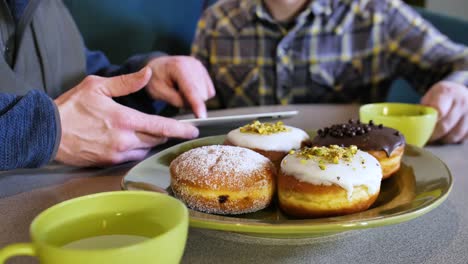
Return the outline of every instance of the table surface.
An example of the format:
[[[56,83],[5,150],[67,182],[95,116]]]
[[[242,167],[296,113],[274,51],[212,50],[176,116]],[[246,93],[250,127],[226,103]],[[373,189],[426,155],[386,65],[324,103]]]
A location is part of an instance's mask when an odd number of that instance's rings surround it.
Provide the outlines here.
[[[458,145],[430,146],[425,148],[438,156],[447,164],[454,178],[454,187],[447,200],[441,205],[429,213],[410,221],[395,225],[349,232],[334,236],[312,239],[307,244],[293,245],[285,243],[277,244],[271,241],[267,243],[242,238],[234,239],[226,239],[226,235],[195,229],[190,230],[185,252],[182,263],[341,263],[468,263],[468,211],[466,206],[468,181],[466,156],[468,152],[468,143]],[[43,210],[62,201],[87,194],[120,189],[121,178],[137,163],[129,163],[108,168],[96,169],[74,168],[56,164],[50,165],[40,169],[0,172],[0,248],[12,243],[29,241],[28,227],[33,218]],[[286,124],[306,129],[313,129],[358,117],[358,105],[296,105],[284,107],[274,106],[270,107],[234,109],[209,113],[214,116],[233,114],[255,113],[261,111],[278,111],[296,109],[300,111],[298,115],[287,120]],[[38,263],[31,258],[23,257],[13,258],[9,263]]]

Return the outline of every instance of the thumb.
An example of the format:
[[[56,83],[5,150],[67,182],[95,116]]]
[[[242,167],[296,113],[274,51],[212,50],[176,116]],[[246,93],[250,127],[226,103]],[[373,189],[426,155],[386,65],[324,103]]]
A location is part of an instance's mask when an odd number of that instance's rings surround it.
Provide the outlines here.
[[[110,97],[115,97],[124,96],[135,92],[141,89],[147,85],[152,75],[152,71],[149,67],[145,67],[139,71],[135,73],[117,76],[105,79],[103,84],[101,87],[102,92],[106,95]]]

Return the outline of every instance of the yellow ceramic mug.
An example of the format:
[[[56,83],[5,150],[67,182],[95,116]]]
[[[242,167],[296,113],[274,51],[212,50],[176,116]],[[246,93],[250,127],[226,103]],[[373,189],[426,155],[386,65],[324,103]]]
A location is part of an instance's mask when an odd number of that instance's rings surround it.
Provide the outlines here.
[[[182,202],[170,196],[158,193],[138,191],[117,191],[90,195],[63,202],[46,210],[36,217],[32,223],[30,229],[32,243],[14,244],[0,250],[0,263],[4,263],[9,257],[23,255],[36,256],[41,263],[50,264],[99,264],[110,263],[114,264],[127,263],[179,263],[184,250],[188,229],[188,211]]]

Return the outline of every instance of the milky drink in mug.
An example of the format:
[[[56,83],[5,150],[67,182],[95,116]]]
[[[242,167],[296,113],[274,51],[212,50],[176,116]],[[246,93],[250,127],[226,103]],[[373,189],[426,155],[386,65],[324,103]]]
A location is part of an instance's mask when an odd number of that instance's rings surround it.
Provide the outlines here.
[[[159,193],[136,191],[120,191],[96,194],[70,200],[59,204],[48,209],[35,218],[29,229],[33,243],[15,244],[0,250],[0,263],[4,263],[9,257],[20,255],[27,255],[36,256],[41,263],[54,264],[64,263],[71,264],[85,263],[89,264],[106,263],[120,264],[127,263],[179,263],[182,256],[187,236],[188,226],[188,211],[183,203],[172,197]]]

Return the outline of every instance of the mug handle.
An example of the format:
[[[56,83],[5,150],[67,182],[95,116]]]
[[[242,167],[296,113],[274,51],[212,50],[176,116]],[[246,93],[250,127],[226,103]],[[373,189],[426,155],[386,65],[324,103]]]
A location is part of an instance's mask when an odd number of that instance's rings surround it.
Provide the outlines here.
[[[6,247],[2,249],[0,249],[0,264],[2,264],[6,262],[6,260],[14,256],[21,256],[19,255],[28,256],[36,256],[36,251],[32,243],[16,243],[18,244],[13,244]]]

